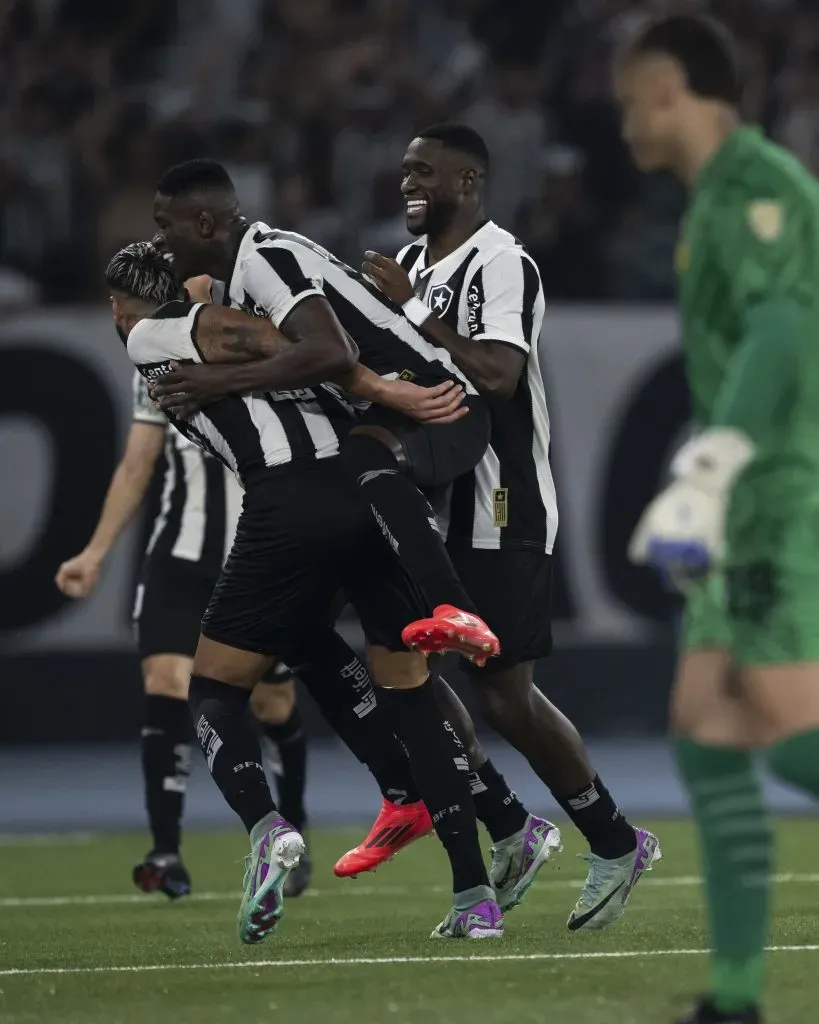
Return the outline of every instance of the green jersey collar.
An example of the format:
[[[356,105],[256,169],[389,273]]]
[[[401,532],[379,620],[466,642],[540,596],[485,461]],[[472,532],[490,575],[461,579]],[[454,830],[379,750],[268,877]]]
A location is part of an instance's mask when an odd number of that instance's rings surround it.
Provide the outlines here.
[[[762,136],[762,129],[756,126],[740,126],[733,131],[712,155],[703,167],[695,183],[695,188],[698,190],[720,179],[733,164],[735,159],[749,147],[758,144]]]

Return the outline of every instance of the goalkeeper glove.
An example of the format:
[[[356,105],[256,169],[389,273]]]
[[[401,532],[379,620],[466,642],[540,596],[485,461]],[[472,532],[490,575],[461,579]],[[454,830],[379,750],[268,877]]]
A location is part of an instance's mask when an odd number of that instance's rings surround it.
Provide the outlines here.
[[[684,445],[675,456],[671,466],[672,482],[646,508],[631,539],[628,554],[631,561],[639,565],[653,565],[681,589],[689,581],[704,577],[724,555],[724,535],[725,517],[731,490],[737,477],[755,457],[755,447],[745,434],[733,428],[714,428],[705,431]]]

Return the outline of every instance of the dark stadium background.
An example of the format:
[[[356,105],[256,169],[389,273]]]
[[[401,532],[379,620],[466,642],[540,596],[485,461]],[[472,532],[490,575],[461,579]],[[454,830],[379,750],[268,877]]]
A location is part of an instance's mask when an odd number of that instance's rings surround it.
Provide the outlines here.
[[[675,603],[653,578],[628,566],[624,544],[641,508],[662,477],[669,450],[687,426],[688,413],[673,311],[673,252],[682,197],[672,180],[635,174],[620,142],[610,83],[612,54],[620,37],[660,3],[607,0],[538,3],[512,0],[145,0],[137,4],[93,0],[9,0],[0,11],[0,744],[0,773],[30,780],[32,814],[54,813],[54,785],[69,787],[68,764],[103,787],[130,776],[140,715],[139,677],[127,619],[140,548],[137,529],[120,545],[99,594],[80,608],[60,597],[51,580],[60,561],[81,549],[91,530],[128,424],[129,366],[108,320],[101,270],[118,246],[151,234],[150,205],[154,183],[169,163],[203,154],[221,158],[234,176],[243,204],[256,218],[312,236],[355,265],[366,247],[392,254],[406,241],[396,168],[415,129],[445,118],[465,119],[486,137],[494,162],[492,216],[523,238],[540,267],[549,304],[542,343],[553,423],[555,470],[562,509],[555,599],[557,652],[537,670],[540,685],[587,734],[605,741],[599,755],[619,765],[626,785],[660,808],[678,806],[661,742],[673,661]],[[707,5],[739,31],[746,65],[747,113],[819,170],[819,9],[814,2],[724,0]],[[22,797],[6,807],[0,796],[0,824],[27,825]],[[310,732],[327,737],[322,720],[310,712]],[[320,755],[348,765],[332,745]]]

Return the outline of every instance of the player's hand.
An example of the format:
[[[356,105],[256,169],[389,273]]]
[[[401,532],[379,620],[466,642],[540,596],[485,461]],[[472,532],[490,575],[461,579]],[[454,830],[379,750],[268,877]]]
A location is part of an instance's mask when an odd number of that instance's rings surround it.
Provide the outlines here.
[[[149,386],[150,395],[160,409],[179,418],[186,419],[204,406],[220,399],[231,393],[230,386],[226,379],[226,375],[220,365],[188,363],[182,364],[171,361],[172,371],[156,378]]]
[[[725,518],[732,488],[738,476],[755,457],[755,447],[746,435],[732,428],[711,428],[683,445],[672,462],[671,471],[674,481],[651,502],[643,514],[629,545],[629,558],[636,564],[653,565],[681,590],[689,582],[705,577],[724,554]]]
[[[83,552],[61,564],[55,577],[56,586],[66,596],[77,599],[86,597],[91,593],[98,583],[102,561],[97,555],[88,551]]]
[[[365,276],[371,279],[387,298],[401,307],[415,295],[409,276],[402,266],[396,261],[372,251],[366,251],[364,257],[362,271]]]
[[[189,297],[192,302],[211,303],[211,287],[212,279],[207,275],[201,275],[184,281],[184,285]]]
[[[724,538],[725,500],[720,496],[707,493],[685,480],[677,480],[658,495],[646,508],[630,541],[628,552],[629,560],[638,565],[650,565],[659,570],[664,579],[682,591],[688,583],[704,578],[723,554]]]
[[[443,425],[457,421],[469,413],[469,407],[463,403],[465,396],[463,387],[454,381],[447,381],[433,387],[423,387],[407,381],[394,380],[384,383],[383,397],[378,402],[419,422]]]

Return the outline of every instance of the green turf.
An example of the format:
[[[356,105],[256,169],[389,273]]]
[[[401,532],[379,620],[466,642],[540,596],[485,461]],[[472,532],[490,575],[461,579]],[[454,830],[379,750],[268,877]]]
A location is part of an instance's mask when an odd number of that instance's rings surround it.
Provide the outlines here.
[[[701,949],[705,943],[694,841],[688,824],[656,823],[666,858],[635,892],[627,917],[603,935],[569,934],[564,927],[584,865],[573,856],[582,849],[572,829],[565,828],[566,850],[553,867],[547,866],[522,906],[507,915],[505,939],[483,944],[429,940],[428,935],[447,910],[447,866],[435,839],[421,841],[376,874],[345,882],[332,877],[331,863],[362,834],[338,829],[314,834],[315,891],[290,904],[277,935],[252,950],[239,944],[235,927],[245,841],[240,831],[189,834],[185,850],[199,898],[171,905],[162,897],[139,897],[130,886],[130,867],[144,849],[144,836],[101,836],[84,843],[0,845],[0,1023],[5,1024],[243,1024],[349,1022],[356,1024],[491,1024],[533,1022],[553,1024],[669,1024],[703,983],[705,958],[698,955],[661,955],[635,958],[513,959],[530,955]],[[779,871],[803,875],[777,884],[774,945],[815,945],[819,890],[815,854],[819,841],[819,821],[781,823]],[[819,952],[772,953],[769,994],[769,1022],[783,1024],[813,1019],[819,998]],[[328,963],[332,960],[388,958],[473,958],[470,962]],[[137,968],[147,966],[169,967],[155,971],[106,971],[111,967]],[[56,969],[97,969],[93,973],[35,973]],[[278,967],[260,961],[319,961]],[[9,976],[12,968],[35,972]],[[183,964],[206,966],[182,971]]]

